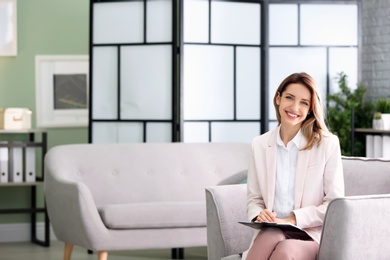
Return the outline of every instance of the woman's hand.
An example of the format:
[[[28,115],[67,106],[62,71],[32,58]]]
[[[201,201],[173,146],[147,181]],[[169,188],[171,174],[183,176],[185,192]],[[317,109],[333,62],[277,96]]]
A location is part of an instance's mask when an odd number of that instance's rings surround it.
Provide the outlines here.
[[[290,214],[290,217],[281,219],[278,218],[277,217],[275,222],[278,223],[290,223],[294,225],[296,225],[297,224],[295,215],[292,211]]]
[[[276,222],[277,218],[276,217],[276,212],[271,212],[270,210],[266,209],[262,211],[261,211],[257,217],[254,221],[261,222]]]

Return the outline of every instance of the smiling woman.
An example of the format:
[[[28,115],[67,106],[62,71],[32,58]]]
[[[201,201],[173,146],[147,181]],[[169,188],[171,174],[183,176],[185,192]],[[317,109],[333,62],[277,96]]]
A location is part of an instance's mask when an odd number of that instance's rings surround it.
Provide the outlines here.
[[[247,187],[247,211],[249,220],[260,222],[287,223],[295,225],[303,230],[294,233],[286,232],[276,226],[263,228],[255,233],[250,248],[243,255],[243,259],[253,260],[264,259],[301,259],[312,260],[316,259],[322,227],[323,219],[329,202],[333,199],[344,195],[344,185],[339,141],[337,137],[329,132],[325,124],[322,105],[319,95],[319,88],[312,77],[306,73],[295,73],[288,76],[279,86],[275,93],[274,100],[275,110],[279,127],[255,138],[252,142],[252,152],[249,165]],[[308,240],[301,240],[302,233],[310,235]]]

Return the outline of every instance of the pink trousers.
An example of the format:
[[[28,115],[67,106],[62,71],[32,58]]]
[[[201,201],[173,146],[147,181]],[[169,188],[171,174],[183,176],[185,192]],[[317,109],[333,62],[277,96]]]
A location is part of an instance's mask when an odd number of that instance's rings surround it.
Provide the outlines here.
[[[319,245],[314,241],[309,241],[287,238],[283,232],[279,229],[275,228],[269,228],[261,230],[257,236],[249,250],[246,260],[287,260],[291,259],[300,260],[315,260],[319,249]]]

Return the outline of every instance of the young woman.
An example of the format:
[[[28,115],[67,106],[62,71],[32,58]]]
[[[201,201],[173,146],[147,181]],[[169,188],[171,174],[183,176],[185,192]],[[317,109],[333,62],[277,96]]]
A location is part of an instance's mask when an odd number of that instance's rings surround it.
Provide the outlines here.
[[[275,129],[255,138],[252,143],[252,151],[248,174],[248,189],[247,212],[250,220],[264,222],[291,223],[305,230],[311,238],[310,240],[299,240],[299,234],[285,234],[277,228],[264,228],[256,233],[249,249],[243,254],[243,258],[248,260],[277,259],[284,259],[315,260],[318,252],[323,220],[329,202],[334,198],[344,196],[344,182],[339,141],[337,137],[329,132],[325,124],[322,106],[317,85],[311,76],[305,73],[294,73],[282,81],[275,94],[274,101],[279,126]]]

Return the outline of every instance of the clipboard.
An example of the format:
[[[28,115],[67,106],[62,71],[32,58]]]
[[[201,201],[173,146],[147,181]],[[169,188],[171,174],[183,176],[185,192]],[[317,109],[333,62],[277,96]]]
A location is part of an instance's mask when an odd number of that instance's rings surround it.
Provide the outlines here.
[[[290,223],[285,223],[265,222],[260,222],[242,221],[237,222],[255,229],[260,230],[265,228],[270,227],[278,228],[284,232],[286,236],[290,238],[304,240],[312,240],[312,239],[307,232],[300,228]]]

